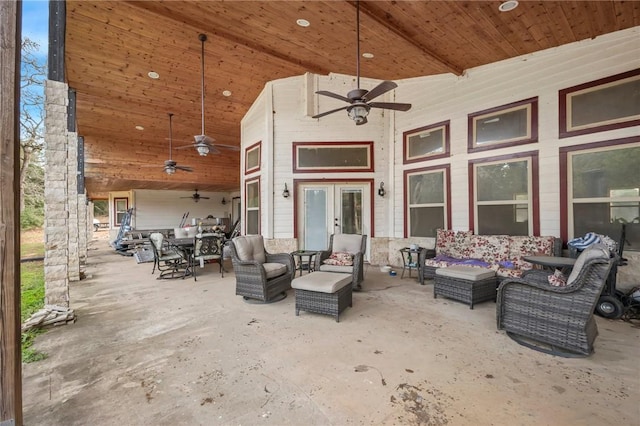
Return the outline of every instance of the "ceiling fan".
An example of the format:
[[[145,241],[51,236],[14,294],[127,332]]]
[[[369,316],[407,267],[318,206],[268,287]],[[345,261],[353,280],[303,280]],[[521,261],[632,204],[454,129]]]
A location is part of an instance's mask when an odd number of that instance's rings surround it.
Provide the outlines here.
[[[205,72],[204,49],[204,44],[207,39],[206,34],[199,34],[199,39],[201,42],[201,66],[202,70],[201,81],[201,134],[194,136],[195,140],[194,143],[176,148],[179,149],[194,147],[201,156],[205,156],[209,153],[217,154],[221,152],[216,148],[221,148],[239,151],[241,149],[237,146],[218,144],[214,144],[215,140],[205,134],[205,113],[204,109],[205,101]]]
[[[182,197],[180,198],[187,199],[185,198],[192,199],[195,203],[199,202],[199,200],[204,199],[210,199],[210,197],[201,196],[198,192],[197,188],[196,190],[195,188],[195,193],[188,197]]]
[[[361,125],[367,123],[367,116],[371,108],[377,108],[394,110],[399,111],[408,111],[412,105],[405,103],[379,102],[370,102],[375,98],[397,87],[397,84],[391,81],[384,81],[369,91],[365,89],[360,89],[360,37],[359,33],[360,21],[360,11],[359,0],[356,3],[356,31],[357,39],[356,50],[357,60],[356,64],[357,88],[352,90],[347,93],[346,97],[329,91],[316,91],[316,94],[330,97],[348,102],[349,105],[314,115],[312,118],[319,118],[339,111],[346,110],[350,118],[355,121],[356,125]]]
[[[192,172],[193,171],[192,167],[186,166],[179,166],[176,161],[172,160],[172,119],[173,113],[168,113],[169,119],[169,128],[170,132],[169,139],[169,159],[165,160],[163,168],[165,172],[169,175],[175,174],[176,170],[180,170],[188,172]],[[144,165],[141,167],[156,167],[158,166]]]

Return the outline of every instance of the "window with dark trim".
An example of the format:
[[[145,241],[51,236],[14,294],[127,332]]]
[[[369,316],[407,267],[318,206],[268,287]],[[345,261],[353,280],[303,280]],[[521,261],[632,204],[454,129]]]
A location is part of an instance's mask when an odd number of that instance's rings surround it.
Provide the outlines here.
[[[470,229],[474,229],[476,234],[491,235],[505,234],[510,235],[539,235],[538,153],[536,151],[513,155],[469,161],[470,197]]]
[[[450,221],[450,166],[446,165],[404,171],[405,212],[405,237],[436,237],[436,229],[448,229]]]
[[[560,151],[560,162],[562,183],[561,192],[561,212],[563,239],[569,240],[573,238],[584,236],[588,231],[611,237],[614,241],[619,241],[622,231],[622,225],[625,224],[625,250],[640,250],[640,174],[637,169],[640,162],[640,137],[598,143],[564,147]]]
[[[257,142],[257,143],[250,146],[245,149],[245,174],[253,173],[259,171],[261,167],[261,142]]]
[[[640,68],[631,71],[564,89],[559,91],[559,137],[563,138],[621,128],[640,125]]]
[[[450,150],[450,121],[442,122],[411,130],[407,131],[403,133],[403,160],[404,164],[439,158],[448,157]]]
[[[468,152],[476,152],[524,144],[538,142],[538,98],[536,97],[473,113],[468,115]]]
[[[370,172],[374,171],[373,142],[293,142],[293,172],[317,173],[346,172]]]
[[[114,208],[114,226],[120,226],[125,215],[128,209],[128,198],[113,198]]]
[[[245,181],[245,234],[250,235],[259,235],[260,233],[260,178]]]

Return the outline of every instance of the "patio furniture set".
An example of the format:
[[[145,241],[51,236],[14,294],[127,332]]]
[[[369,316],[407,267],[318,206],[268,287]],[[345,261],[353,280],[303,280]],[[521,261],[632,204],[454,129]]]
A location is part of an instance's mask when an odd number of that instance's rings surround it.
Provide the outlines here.
[[[185,278],[192,275],[197,282],[197,266],[204,267],[205,262],[219,264],[221,276],[224,276],[223,257],[223,248],[225,244],[225,237],[223,233],[206,233],[196,234],[192,237],[176,238],[166,238],[162,232],[155,232],[150,234],[149,239],[154,258],[153,275],[158,269],[159,273],[158,279]]]
[[[592,314],[616,258],[605,245],[596,244],[583,251],[577,259],[560,258],[559,239],[552,237],[479,236],[463,231],[438,230],[435,252],[428,258],[428,249],[413,250],[419,254],[418,272],[421,285],[428,278],[434,278],[434,298],[442,296],[468,304],[471,310],[479,302],[496,300],[497,327],[520,344],[545,352],[562,356],[585,356],[591,354],[598,331]],[[333,316],[338,323],[340,314],[353,303],[352,292],[362,288],[366,235],[338,234],[331,236],[328,250],[294,254],[301,256],[297,267],[292,253],[267,253],[262,235],[238,236],[229,241],[228,247],[236,278],[236,293],[248,301],[268,303],[283,299],[290,288],[295,290],[295,314],[304,311]],[[223,275],[222,258],[223,237],[202,235],[193,238],[193,254],[182,255],[164,244],[162,233],[150,235],[155,255],[154,270],[159,269],[161,277],[194,274],[196,261],[214,260],[219,263]],[[568,273],[572,263],[574,267],[566,279],[560,271]],[[302,261],[309,273],[303,274]],[[535,269],[534,264],[545,269]]]

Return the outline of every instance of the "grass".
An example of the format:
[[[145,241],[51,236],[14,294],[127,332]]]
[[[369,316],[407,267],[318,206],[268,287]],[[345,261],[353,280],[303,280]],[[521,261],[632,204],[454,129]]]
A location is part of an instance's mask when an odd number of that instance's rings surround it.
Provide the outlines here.
[[[44,261],[38,261],[36,262],[27,262],[21,264],[21,319],[22,323],[34,313],[44,307]],[[36,336],[44,332],[42,329],[33,329],[22,333],[21,339],[22,355],[22,362],[27,363],[38,361],[47,358],[46,354],[35,350],[31,347]],[[43,246],[41,251],[44,252]]]

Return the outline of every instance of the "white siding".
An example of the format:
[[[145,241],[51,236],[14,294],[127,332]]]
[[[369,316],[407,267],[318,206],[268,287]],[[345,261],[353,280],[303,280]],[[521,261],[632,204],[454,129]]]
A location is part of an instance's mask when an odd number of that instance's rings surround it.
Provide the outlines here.
[[[230,193],[198,192],[202,196],[211,199],[201,199],[197,203],[190,199],[181,197],[191,197],[193,191],[140,190],[134,190],[134,204],[129,206],[134,207],[135,224],[134,229],[140,230],[159,229],[170,229],[179,226],[183,217],[188,211],[187,224],[191,225],[194,218],[205,218],[209,215],[216,217],[229,218],[231,212]],[[221,205],[223,196],[227,202],[225,205]]]
[[[242,147],[247,147],[259,140],[263,141],[262,187],[263,191],[263,230],[269,238],[284,239],[293,237],[293,198],[284,199],[281,195],[285,182],[293,194],[293,179],[310,179],[343,177],[354,178],[373,178],[375,189],[384,180],[387,194],[383,199],[374,194],[375,237],[403,238],[404,233],[403,172],[408,169],[446,164],[451,164],[452,212],[452,229],[469,229],[468,160],[514,154],[527,151],[537,151],[539,156],[540,234],[560,236],[560,204],[559,147],[638,135],[638,127],[632,127],[559,140],[558,90],[640,67],[640,28],[636,27],[596,38],[472,69],[459,77],[448,74],[396,81],[399,87],[378,100],[413,103],[413,108],[407,112],[371,111],[368,125],[356,126],[342,111],[319,119],[312,119],[310,115],[345,105],[338,100],[313,94],[318,89],[344,94],[355,87],[355,77],[333,74],[326,76],[305,75],[270,82],[242,121]],[[538,97],[538,142],[529,144],[467,154],[467,115],[472,113],[533,97]],[[324,174],[292,174],[292,145],[293,141],[374,141],[375,173]],[[407,165],[403,165],[402,132],[446,120],[451,122],[451,157]],[[363,79],[361,87],[369,89],[375,86],[377,82]]]

